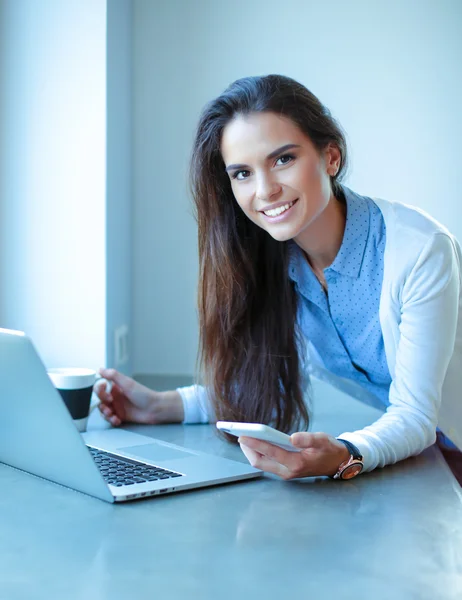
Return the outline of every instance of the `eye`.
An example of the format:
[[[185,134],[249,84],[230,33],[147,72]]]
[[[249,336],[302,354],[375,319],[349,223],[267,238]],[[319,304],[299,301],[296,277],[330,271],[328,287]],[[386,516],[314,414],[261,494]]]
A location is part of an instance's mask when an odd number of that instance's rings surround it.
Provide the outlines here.
[[[289,163],[295,159],[295,156],[294,156],[290,154],[285,154],[278,158],[279,159],[275,162],[277,163],[280,161],[284,161],[279,164],[284,165],[285,165]]]
[[[233,173],[232,174],[232,179],[242,180],[248,178],[246,177],[239,177],[240,174],[247,174],[250,172],[247,170],[240,170],[242,171],[237,171]]]
[[[288,164],[297,158],[291,154],[284,154],[277,159],[276,164],[280,164],[277,166],[283,166]],[[249,177],[250,171],[246,170],[241,170],[239,171],[235,171],[231,176],[232,179],[243,181]]]

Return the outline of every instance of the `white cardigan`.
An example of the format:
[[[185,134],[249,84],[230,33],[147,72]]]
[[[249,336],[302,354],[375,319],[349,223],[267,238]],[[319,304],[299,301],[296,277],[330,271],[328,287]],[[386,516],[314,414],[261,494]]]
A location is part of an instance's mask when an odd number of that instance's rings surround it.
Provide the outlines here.
[[[459,243],[446,228],[421,209],[404,204],[373,198],[383,214],[386,226],[386,244],[384,256],[384,273],[379,312],[387,362],[392,381],[389,394],[390,405],[384,414],[373,424],[355,432],[346,432],[339,436],[354,443],[363,454],[365,471],[390,464],[421,452],[435,441],[437,425],[462,450],[462,253]],[[312,344],[308,343],[307,371],[311,374],[361,400],[369,394],[355,382],[340,377],[326,370],[321,358]],[[179,388],[185,407],[185,422],[206,422],[214,419],[205,388],[198,386]]]

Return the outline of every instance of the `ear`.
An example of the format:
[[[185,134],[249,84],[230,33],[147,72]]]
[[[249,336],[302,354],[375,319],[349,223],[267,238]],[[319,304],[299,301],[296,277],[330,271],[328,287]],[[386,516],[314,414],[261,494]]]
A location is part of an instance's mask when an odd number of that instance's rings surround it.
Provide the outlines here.
[[[331,142],[330,142],[324,151],[324,156],[326,168],[327,173],[331,176],[335,176],[340,168],[341,158],[341,154],[339,149],[337,145]]]

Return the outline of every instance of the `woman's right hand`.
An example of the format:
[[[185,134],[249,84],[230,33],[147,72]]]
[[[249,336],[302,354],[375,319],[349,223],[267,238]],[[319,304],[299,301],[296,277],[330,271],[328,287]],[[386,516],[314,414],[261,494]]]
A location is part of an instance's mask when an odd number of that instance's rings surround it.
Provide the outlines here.
[[[111,391],[106,392],[106,381],[99,381],[94,385],[94,390],[100,401],[99,409],[103,417],[114,426],[118,426],[125,422],[152,424],[182,422],[184,418],[184,410],[181,395],[176,391],[158,392],[146,387],[114,369],[100,369],[99,374],[112,384]]]

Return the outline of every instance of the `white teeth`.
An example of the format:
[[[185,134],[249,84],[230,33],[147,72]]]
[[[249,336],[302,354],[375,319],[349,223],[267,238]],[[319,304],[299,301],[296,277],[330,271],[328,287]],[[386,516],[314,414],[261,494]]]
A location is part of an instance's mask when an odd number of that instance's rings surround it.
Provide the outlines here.
[[[263,211],[265,215],[272,217],[277,216],[281,214],[287,210],[293,205],[295,201],[293,201],[289,203],[284,205],[277,208],[266,211]]]

